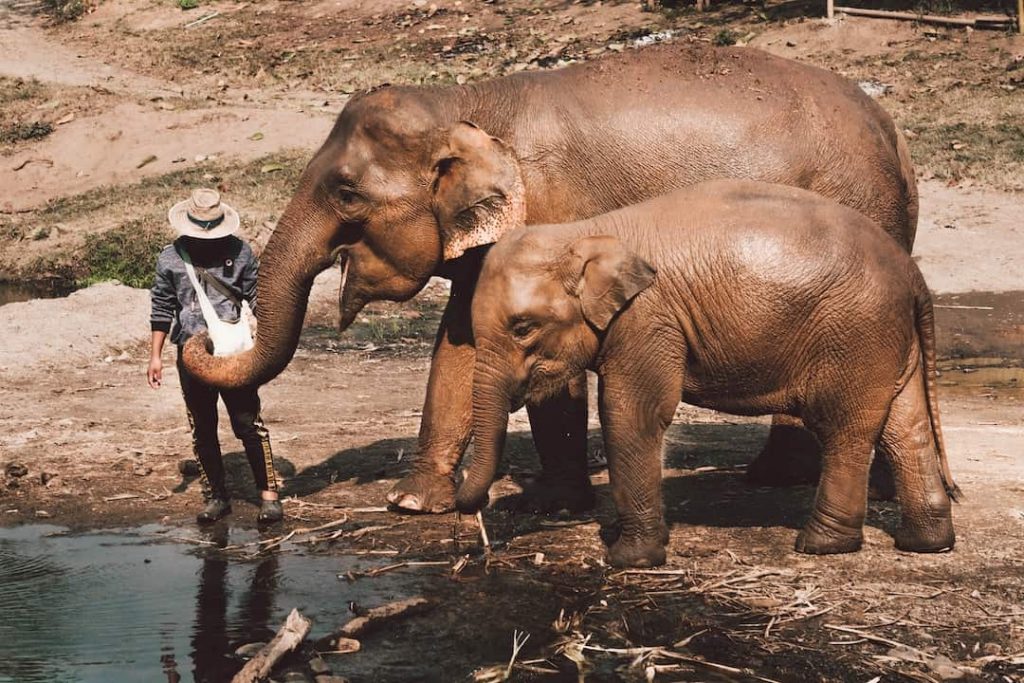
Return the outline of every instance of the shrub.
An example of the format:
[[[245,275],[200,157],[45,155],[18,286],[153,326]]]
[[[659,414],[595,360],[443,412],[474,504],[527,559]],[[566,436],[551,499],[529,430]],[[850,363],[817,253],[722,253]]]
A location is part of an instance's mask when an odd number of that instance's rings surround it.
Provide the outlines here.
[[[97,282],[114,279],[132,287],[151,287],[157,257],[162,248],[170,242],[170,236],[167,231],[152,228],[149,221],[135,219],[104,233],[89,235],[85,240],[84,277],[79,280],[83,286]]]

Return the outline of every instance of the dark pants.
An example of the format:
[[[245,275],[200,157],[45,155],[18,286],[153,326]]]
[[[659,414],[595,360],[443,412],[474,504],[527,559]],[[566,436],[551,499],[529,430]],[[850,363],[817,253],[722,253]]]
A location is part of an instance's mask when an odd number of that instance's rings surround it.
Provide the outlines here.
[[[278,485],[274,469],[269,433],[260,417],[260,401],[255,387],[230,390],[221,390],[203,383],[188,373],[182,362],[182,357],[179,349],[177,367],[193,439],[193,451],[198,462],[206,495],[224,499],[228,498],[225,480],[225,474],[218,437],[218,397],[222,397],[227,409],[234,434],[242,443],[258,488],[267,491],[277,491]]]

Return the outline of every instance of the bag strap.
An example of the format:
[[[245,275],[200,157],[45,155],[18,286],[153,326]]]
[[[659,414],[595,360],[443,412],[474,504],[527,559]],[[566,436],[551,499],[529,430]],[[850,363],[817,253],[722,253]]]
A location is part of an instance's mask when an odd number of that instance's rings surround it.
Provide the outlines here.
[[[190,258],[186,250],[179,245],[175,245],[179,255],[185,263],[187,271],[195,289],[205,298],[205,294],[197,281],[196,276],[201,280],[209,285],[218,291],[223,295],[238,309],[242,309],[242,302],[239,298],[226,284],[203,268],[194,266],[191,262]]]
[[[186,250],[175,244],[176,250],[184,263],[187,274],[190,279],[204,318],[208,327],[214,325],[219,319],[215,310],[198,280],[191,260]]]
[[[241,309],[241,302],[239,298],[225,283],[215,276],[211,274],[204,268],[196,267],[195,269],[200,279],[208,284],[225,296],[237,308]]]

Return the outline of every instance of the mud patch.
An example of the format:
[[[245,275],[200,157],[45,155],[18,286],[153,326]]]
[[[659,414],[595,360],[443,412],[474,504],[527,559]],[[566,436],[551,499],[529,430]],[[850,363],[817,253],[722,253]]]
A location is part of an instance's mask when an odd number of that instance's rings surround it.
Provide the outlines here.
[[[960,294],[943,294],[934,299],[937,338],[941,357],[955,359],[965,359],[982,357],[1018,361],[1024,360],[1024,291],[994,292],[972,292]],[[991,361],[984,365],[994,365]]]

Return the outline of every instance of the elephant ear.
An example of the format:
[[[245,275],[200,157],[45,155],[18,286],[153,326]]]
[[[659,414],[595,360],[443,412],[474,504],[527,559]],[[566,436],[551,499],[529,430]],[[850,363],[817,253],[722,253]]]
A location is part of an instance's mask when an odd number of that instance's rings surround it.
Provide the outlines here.
[[[634,298],[653,283],[656,275],[656,269],[639,256],[631,251],[616,237],[603,235],[581,238],[570,247],[570,278],[566,288],[580,299],[583,315],[590,324],[602,331],[606,330],[614,316]]]
[[[457,258],[471,248],[494,243],[504,234],[525,223],[524,189],[518,161],[513,150],[500,139],[489,135],[473,123],[462,121],[453,127],[434,167],[433,208],[440,228],[444,260]]]

